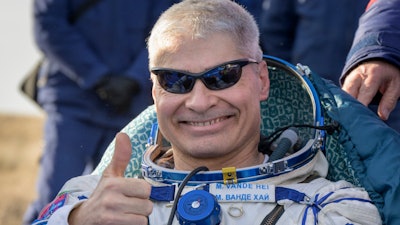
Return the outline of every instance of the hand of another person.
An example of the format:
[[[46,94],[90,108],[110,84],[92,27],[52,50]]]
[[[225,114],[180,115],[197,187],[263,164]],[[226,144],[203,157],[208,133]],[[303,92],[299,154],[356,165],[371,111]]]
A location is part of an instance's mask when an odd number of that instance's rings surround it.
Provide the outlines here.
[[[130,78],[116,75],[106,75],[103,79],[102,78],[96,86],[95,90],[100,99],[108,103],[115,108],[118,113],[124,113],[128,111],[131,105],[131,101],[134,95],[140,92],[140,86],[137,81]]]
[[[345,78],[342,89],[357,99],[363,104],[367,106],[370,104],[375,95],[379,92],[382,96],[378,108],[378,112],[377,112],[381,119],[386,120],[388,119],[391,112],[395,107],[400,96],[400,69],[391,64],[383,61],[374,60],[372,61],[368,61],[363,63],[351,71]]]
[[[151,187],[145,180],[133,178],[124,178],[124,172],[129,162],[131,155],[131,146],[129,138],[125,133],[118,133],[116,137],[115,151],[112,159],[102,176],[98,185],[89,199],[81,204],[70,213],[69,220],[69,225],[136,225],[141,225],[148,224],[147,216],[152,212],[153,203],[149,199]]]

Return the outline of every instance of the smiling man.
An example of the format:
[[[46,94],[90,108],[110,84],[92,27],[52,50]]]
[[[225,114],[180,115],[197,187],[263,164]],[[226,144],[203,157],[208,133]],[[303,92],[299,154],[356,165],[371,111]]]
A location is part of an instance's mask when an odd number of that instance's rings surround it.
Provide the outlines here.
[[[260,101],[265,100],[268,95],[269,86],[268,73],[265,61],[261,60],[261,53],[256,50],[257,54],[246,52],[240,52],[236,47],[236,43],[226,34],[216,32],[205,39],[192,40],[190,35],[179,37],[184,44],[175,47],[173,52],[165,51],[168,57],[161,65],[151,63],[152,77],[154,81],[153,90],[154,101],[158,114],[159,126],[167,140],[174,140],[172,144],[174,149],[175,169],[190,170],[198,166],[206,166],[210,169],[215,170],[228,166],[234,165],[242,167],[263,163],[264,155],[256,150],[259,142],[260,130]],[[189,84],[184,90],[176,89],[164,81],[174,75],[179,76],[186,76],[194,73],[199,73],[183,83]],[[222,69],[229,73],[237,73],[238,78],[237,83],[231,81],[227,87],[226,81],[220,81],[224,84],[219,86],[214,74],[219,74]],[[200,74],[204,74],[205,79],[201,80]],[[154,49],[150,48],[151,56]],[[150,45],[155,40],[150,39]],[[209,90],[211,88],[222,90]],[[169,69],[160,69],[164,67]]]
[[[117,135],[114,155],[111,162],[101,177],[94,175],[72,179],[63,188],[55,202],[49,206],[50,210],[45,209],[37,224],[69,224],[74,225],[107,224],[154,224],[208,224],[212,225],[257,224],[267,221],[272,221],[277,224],[314,224],[318,222],[325,224],[381,224],[378,210],[370,201],[367,192],[343,181],[334,183],[325,179],[328,168],[328,164],[321,151],[316,151],[301,161],[301,167],[292,168],[282,174],[260,174],[260,170],[267,165],[269,156],[259,151],[261,118],[260,111],[260,101],[268,99],[270,86],[266,62],[262,60],[262,54],[259,44],[259,32],[253,17],[242,7],[230,0],[184,0],[164,12],[154,27],[148,41],[150,70],[153,83],[152,93],[158,120],[159,132],[171,145],[166,149],[160,148],[162,144],[152,146],[146,151],[143,165],[149,169],[144,174],[144,179],[125,178],[124,173],[132,154],[129,138],[121,133]],[[157,178],[149,175],[152,171],[162,176]],[[301,152],[310,152],[310,147],[305,146]],[[164,168],[165,163],[158,163],[168,159],[168,166]],[[304,196],[301,199],[293,196]]]

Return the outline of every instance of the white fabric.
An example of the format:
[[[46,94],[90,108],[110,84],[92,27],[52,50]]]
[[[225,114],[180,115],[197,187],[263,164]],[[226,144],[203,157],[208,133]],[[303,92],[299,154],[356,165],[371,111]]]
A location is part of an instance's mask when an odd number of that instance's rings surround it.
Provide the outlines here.
[[[327,203],[336,200],[350,197],[369,200],[367,192],[360,188],[355,187],[351,184],[345,181],[331,182],[323,178],[319,178],[314,180],[309,183],[299,183],[311,174],[316,174],[322,177],[326,175],[328,164],[322,153],[318,153],[313,160],[304,166],[296,170],[283,175],[267,179],[255,181],[250,183],[257,184],[262,183],[284,187],[299,191],[304,193],[312,198],[316,197],[320,198],[332,192],[334,192],[320,205],[321,209],[315,218],[312,208],[306,210],[309,205],[297,203],[290,200],[282,200],[277,203],[284,206],[285,211],[276,225],[301,224],[305,214],[307,218],[305,224],[314,225],[317,218],[319,224],[329,225],[338,224],[350,224],[377,225],[382,224],[377,208],[372,203],[355,200],[345,200],[323,206],[323,203]],[[251,224],[260,224],[264,218],[276,205],[276,203],[265,203],[259,202],[255,203],[243,202],[220,202],[221,210],[221,221],[220,225]],[[48,225],[68,225],[68,216],[73,207],[82,202],[77,196],[89,196],[96,186],[100,177],[95,175],[89,175],[71,179],[63,188],[61,192],[67,192],[69,193],[66,205],[57,210],[48,220]],[[152,214],[148,217],[151,225],[162,225],[167,223],[171,208],[171,202],[155,202]],[[149,181],[154,185],[164,185],[153,181]],[[180,224],[175,218],[174,225]]]
[[[299,183],[311,174],[317,174],[322,177],[326,176],[328,164],[322,153],[318,153],[312,161],[306,165],[292,172],[272,178],[250,182],[254,184],[264,183],[277,185],[299,191],[305,193],[307,196],[314,197],[318,194],[324,196],[331,192],[335,192],[324,202],[329,202],[333,200],[352,197],[370,200],[367,192],[362,189],[354,187],[353,185],[345,181],[333,182],[329,181],[324,178],[319,178],[309,183]],[[354,200],[328,204],[317,214],[318,224],[325,224],[329,225],[338,224],[350,224],[377,225],[382,224],[377,208],[371,203]],[[265,217],[276,205],[271,203],[225,202],[219,202],[221,209],[221,221],[220,225],[251,224],[260,224]],[[284,206],[285,212],[278,221],[277,225],[302,224],[304,213],[308,205],[295,203],[289,200],[278,201],[279,204]],[[149,218],[151,225],[159,225],[166,224],[168,218],[171,210],[171,203],[159,202],[155,202],[153,212]],[[315,219],[311,207],[307,212],[307,219],[305,224],[310,225],[314,225]],[[150,182],[154,185],[164,185],[160,183]],[[173,225],[177,225],[180,223],[175,219]],[[242,211],[243,215],[237,217]]]

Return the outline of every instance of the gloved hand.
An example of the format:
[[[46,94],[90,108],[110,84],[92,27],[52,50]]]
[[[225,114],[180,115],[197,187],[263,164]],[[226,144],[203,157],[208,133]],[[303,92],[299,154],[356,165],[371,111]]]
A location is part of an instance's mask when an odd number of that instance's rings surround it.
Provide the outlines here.
[[[135,80],[127,77],[117,75],[113,75],[109,74],[111,75],[107,75],[99,81],[95,87],[95,91],[99,98],[104,101],[111,105],[118,113],[124,113],[128,111],[130,107],[133,96],[139,93],[140,89],[139,83]]]

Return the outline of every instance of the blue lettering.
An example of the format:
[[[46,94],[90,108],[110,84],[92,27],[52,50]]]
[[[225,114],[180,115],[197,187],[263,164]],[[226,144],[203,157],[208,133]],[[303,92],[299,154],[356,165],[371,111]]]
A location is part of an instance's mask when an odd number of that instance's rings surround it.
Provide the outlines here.
[[[268,190],[269,189],[269,185],[263,184],[256,184],[256,189]]]
[[[252,184],[248,183],[239,183],[235,184],[228,184],[227,187],[229,189],[251,189],[253,188]]]
[[[235,201],[246,201],[251,200],[251,195],[249,194],[228,194],[224,197],[226,197],[226,200]]]
[[[266,201],[270,199],[268,194],[260,195],[262,194],[254,194],[253,196],[254,200],[265,201]]]

